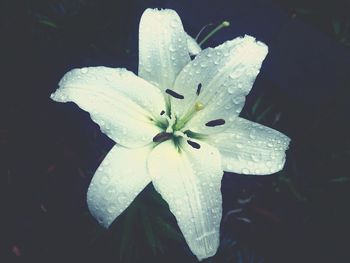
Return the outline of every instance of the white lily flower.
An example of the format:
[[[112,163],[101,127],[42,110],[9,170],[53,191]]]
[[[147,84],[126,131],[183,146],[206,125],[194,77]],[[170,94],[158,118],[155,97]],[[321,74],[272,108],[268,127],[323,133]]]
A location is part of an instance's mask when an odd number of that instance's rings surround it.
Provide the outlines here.
[[[123,212],[146,185],[152,182],[155,188],[167,202],[192,252],[201,260],[214,255],[219,245],[219,230],[222,213],[221,183],[223,171],[261,175],[274,173],[282,169],[285,161],[285,155],[290,139],[278,131],[238,117],[268,50],[267,46],[250,36],[239,37],[214,48],[203,49],[191,62],[189,54],[188,37],[176,12],[172,10],[157,10],[147,9],[142,15],[139,32],[139,77],[125,69],[118,68],[92,67],[72,70],[63,77],[59,84],[59,89],[50,97],[57,102],[74,102],[82,109],[90,113],[91,117],[100,127],[103,132],[116,142],[96,172],[88,189],[87,200],[89,209],[100,224],[107,228]]]

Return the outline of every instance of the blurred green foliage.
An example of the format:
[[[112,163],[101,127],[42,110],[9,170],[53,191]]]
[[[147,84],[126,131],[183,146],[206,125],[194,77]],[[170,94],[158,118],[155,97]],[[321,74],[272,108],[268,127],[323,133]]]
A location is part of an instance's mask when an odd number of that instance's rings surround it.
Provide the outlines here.
[[[293,18],[298,18],[311,25],[326,33],[337,40],[340,43],[345,46],[350,47],[350,2],[346,0],[324,0],[320,1],[312,0],[276,0],[275,2],[285,8],[290,14]]]

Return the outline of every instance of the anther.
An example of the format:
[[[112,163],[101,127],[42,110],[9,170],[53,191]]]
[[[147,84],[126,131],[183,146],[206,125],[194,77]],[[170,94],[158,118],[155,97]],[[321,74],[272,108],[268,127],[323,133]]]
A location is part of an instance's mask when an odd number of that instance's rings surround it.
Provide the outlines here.
[[[163,109],[160,113],[160,115],[163,115],[165,112]]]
[[[196,149],[199,149],[201,147],[200,144],[197,143],[193,141],[187,140],[187,143],[191,146]]]
[[[170,89],[167,89],[164,91],[173,97],[179,99],[184,99],[184,96],[180,94],[179,94],[174,91]]]
[[[202,85],[200,82],[197,87],[197,92],[196,90],[197,97],[199,95],[201,91]]]
[[[206,126],[211,127],[219,126],[225,124],[225,120],[223,119],[218,119],[210,121],[205,124]]]
[[[161,132],[159,133],[155,136],[153,138],[153,142],[163,142],[171,138],[172,136],[172,134],[170,133],[165,132]]]

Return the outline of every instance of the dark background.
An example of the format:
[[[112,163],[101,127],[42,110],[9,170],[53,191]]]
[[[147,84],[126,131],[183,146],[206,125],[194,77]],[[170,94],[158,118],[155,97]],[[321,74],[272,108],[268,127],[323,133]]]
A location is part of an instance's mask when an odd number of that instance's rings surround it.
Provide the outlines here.
[[[1,164],[0,191],[0,262],[196,262],[183,239],[167,206],[151,186],[145,189],[130,207],[119,217],[108,231],[102,229],[88,213],[85,194],[94,171],[113,144],[90,119],[88,115],[73,104],[54,103],[49,98],[63,74],[72,68],[99,65],[128,68],[136,73],[138,57],[138,22],[146,7],[166,7],[175,9],[182,19],[186,31],[195,36],[204,25],[211,23],[216,25],[227,19],[232,25],[213,36],[204,46],[213,46],[243,34],[250,34],[269,45],[269,53],[243,111],[242,116],[282,131],[292,139],[284,170],[274,175],[261,177],[225,173],[223,181],[224,214],[221,229],[221,245],[217,255],[206,262],[282,263],[289,262],[350,262],[349,248],[350,148],[349,102],[350,94],[350,10],[348,1],[291,1],[245,0],[220,1],[98,0],[1,0],[0,5],[0,160]]]

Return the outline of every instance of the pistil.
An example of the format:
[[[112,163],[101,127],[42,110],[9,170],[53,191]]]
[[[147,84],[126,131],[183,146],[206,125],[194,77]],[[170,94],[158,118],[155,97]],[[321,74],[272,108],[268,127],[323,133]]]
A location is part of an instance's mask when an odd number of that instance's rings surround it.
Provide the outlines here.
[[[191,109],[187,112],[183,118],[182,118],[177,122],[176,123],[174,128],[176,129],[174,130],[181,130],[185,125],[197,112],[198,112],[205,108],[204,104],[198,101],[197,101]]]

